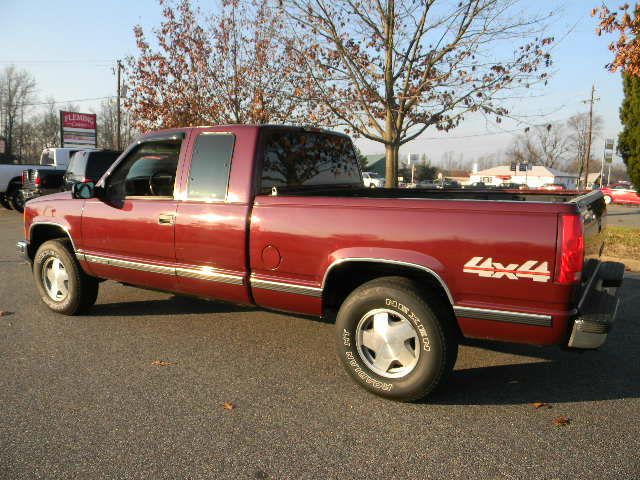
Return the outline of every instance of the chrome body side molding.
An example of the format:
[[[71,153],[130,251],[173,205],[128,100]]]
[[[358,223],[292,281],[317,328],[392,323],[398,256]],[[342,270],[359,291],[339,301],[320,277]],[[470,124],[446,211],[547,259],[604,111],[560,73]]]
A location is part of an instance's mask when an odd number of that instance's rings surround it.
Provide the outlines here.
[[[242,276],[220,273],[215,271],[208,267],[189,268],[177,267],[176,269],[176,275],[181,277],[198,279],[211,281],[219,283],[224,283],[236,285],[244,285],[244,279]]]
[[[375,258],[364,258],[358,257],[356,258],[344,258],[336,260],[330,265],[325,273],[322,283],[322,290],[324,290],[328,277],[333,268],[345,263],[352,262],[358,262],[381,263],[404,266],[421,270],[429,274],[435,278],[444,290],[452,306],[454,303],[453,298],[449,289],[444,281],[438,273],[427,267],[421,265],[408,262]]]
[[[520,312],[466,307],[458,306],[454,306],[453,308],[456,315],[461,317],[495,321],[548,327],[552,327],[552,317],[548,315],[533,314]]]
[[[252,276],[250,280],[252,288],[277,291],[286,293],[290,293],[315,297],[322,297],[323,288],[298,285],[281,282],[261,280]]]
[[[172,267],[132,261],[128,261],[114,258],[89,254],[82,252],[77,252],[76,257],[81,260],[91,263],[102,264],[116,267],[167,275],[173,275],[188,278],[199,279],[219,283],[223,283],[237,285],[244,285],[244,279],[242,276],[223,273],[218,272],[209,267],[197,267],[193,268],[177,267]]]

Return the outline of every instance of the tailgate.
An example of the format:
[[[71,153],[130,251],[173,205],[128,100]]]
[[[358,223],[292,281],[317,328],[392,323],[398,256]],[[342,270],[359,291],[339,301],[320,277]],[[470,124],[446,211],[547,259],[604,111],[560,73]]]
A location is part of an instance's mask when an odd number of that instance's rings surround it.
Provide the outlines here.
[[[600,266],[601,260],[606,234],[606,205],[603,195],[600,191],[594,191],[575,199],[582,222],[584,234],[584,262],[580,285],[577,296],[577,300],[581,300]]]

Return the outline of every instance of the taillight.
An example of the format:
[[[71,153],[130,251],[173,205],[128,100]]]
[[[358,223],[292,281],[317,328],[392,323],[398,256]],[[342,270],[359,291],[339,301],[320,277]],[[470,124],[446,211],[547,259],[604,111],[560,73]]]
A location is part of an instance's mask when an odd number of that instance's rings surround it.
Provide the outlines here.
[[[581,217],[578,215],[561,215],[559,218],[559,226],[558,252],[556,264],[556,281],[561,284],[573,284],[580,281],[584,260],[584,229]]]
[[[28,174],[27,171],[23,171],[22,174],[22,185],[26,185],[24,184],[26,183]]]
[[[35,184],[36,186],[40,186],[41,184],[41,179],[37,173],[36,172]]]
[[[94,181],[90,178],[84,177],[82,181],[82,183],[89,183]]]

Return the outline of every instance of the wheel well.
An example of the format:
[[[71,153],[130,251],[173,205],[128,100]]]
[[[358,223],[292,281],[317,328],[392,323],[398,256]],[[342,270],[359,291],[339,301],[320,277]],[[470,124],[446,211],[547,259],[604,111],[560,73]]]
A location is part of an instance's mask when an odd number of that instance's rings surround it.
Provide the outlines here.
[[[45,242],[53,239],[64,238],[71,240],[68,234],[61,226],[51,225],[37,225],[33,227],[30,234],[29,252],[29,257],[33,260],[38,249]]]
[[[22,177],[15,177],[9,181],[7,189],[7,192],[11,191],[14,188],[20,188],[22,184]]]
[[[401,276],[413,280],[424,292],[427,298],[435,299],[438,305],[433,306],[446,310],[458,328],[457,322],[448,293],[443,285],[435,275],[419,268],[389,263],[363,262],[346,262],[331,269],[324,285],[323,300],[323,307],[325,311],[337,311],[343,302],[351,292],[361,285],[376,278],[387,276]]]

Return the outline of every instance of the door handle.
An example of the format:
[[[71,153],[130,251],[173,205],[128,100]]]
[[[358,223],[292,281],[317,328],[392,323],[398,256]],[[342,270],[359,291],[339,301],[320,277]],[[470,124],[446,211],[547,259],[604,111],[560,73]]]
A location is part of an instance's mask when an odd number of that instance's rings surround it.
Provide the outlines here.
[[[172,213],[164,213],[159,215],[158,220],[158,224],[163,225],[174,225],[175,221],[176,215]]]

